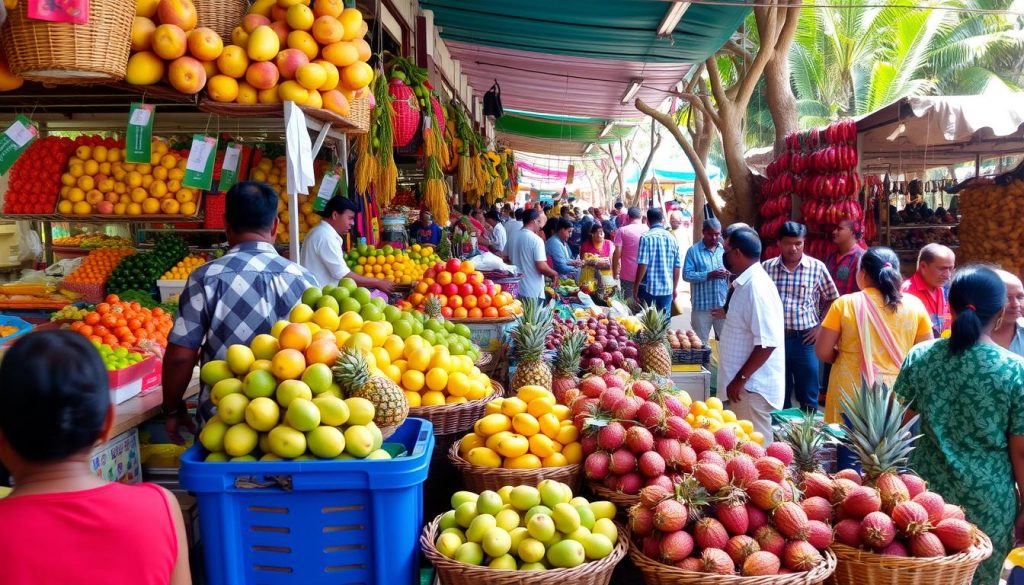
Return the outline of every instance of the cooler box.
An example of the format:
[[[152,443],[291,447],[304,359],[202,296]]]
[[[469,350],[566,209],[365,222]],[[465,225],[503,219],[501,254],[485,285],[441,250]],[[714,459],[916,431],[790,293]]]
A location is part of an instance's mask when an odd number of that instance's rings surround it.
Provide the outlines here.
[[[501,318],[492,320],[478,319],[464,319],[452,318],[448,321],[458,324],[463,324],[470,329],[470,340],[485,351],[494,351],[507,344],[509,339],[509,333],[515,322],[514,318]]]
[[[423,484],[427,476],[434,440],[431,422],[410,417],[386,443],[400,443],[408,454],[393,460],[343,460],[204,463],[206,452],[197,444],[181,456],[180,484],[198,497],[201,537],[205,550],[207,582],[211,585],[254,583],[269,585],[321,585],[347,583],[410,585],[419,582],[419,535],[422,528]]]

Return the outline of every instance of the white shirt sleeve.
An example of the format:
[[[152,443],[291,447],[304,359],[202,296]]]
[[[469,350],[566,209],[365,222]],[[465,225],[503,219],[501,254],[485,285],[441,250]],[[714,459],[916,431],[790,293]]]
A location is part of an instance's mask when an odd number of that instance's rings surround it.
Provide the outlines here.
[[[547,261],[547,256],[544,242],[539,236],[537,237],[531,238],[533,246],[532,254],[534,261]]]
[[[765,347],[779,348],[784,346],[784,322],[781,302],[777,290],[773,287],[770,292],[750,295],[753,308],[751,319],[751,328],[754,345]],[[763,287],[767,292],[767,287]]]
[[[336,281],[348,274],[349,269],[345,260],[345,256],[339,241],[333,238],[317,237],[311,249],[320,259],[325,268],[329,271],[331,278]]]

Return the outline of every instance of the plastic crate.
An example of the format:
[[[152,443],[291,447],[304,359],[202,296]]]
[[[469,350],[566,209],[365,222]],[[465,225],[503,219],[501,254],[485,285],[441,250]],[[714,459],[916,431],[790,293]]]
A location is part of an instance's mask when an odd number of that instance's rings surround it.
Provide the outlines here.
[[[184,290],[188,280],[162,279],[157,281],[159,292],[160,300],[164,303],[173,301],[177,301]]]
[[[120,404],[141,393],[143,386],[143,378],[151,374],[157,360],[155,356],[149,355],[142,360],[124,369],[108,371],[108,382],[114,404]]]
[[[0,315],[0,325],[16,327],[17,331],[6,336],[0,338],[0,343],[7,343],[28,332],[33,329],[33,325],[22,319],[17,317],[8,316],[4,315]]]
[[[409,418],[387,442],[402,444],[409,454],[393,460],[357,460],[203,463],[204,451],[195,445],[181,456],[180,482],[183,487],[197,495],[208,585],[255,583],[270,585],[298,584],[309,585],[348,583],[411,585],[419,581],[419,534],[422,527],[423,489],[434,444],[432,425],[424,419]]]

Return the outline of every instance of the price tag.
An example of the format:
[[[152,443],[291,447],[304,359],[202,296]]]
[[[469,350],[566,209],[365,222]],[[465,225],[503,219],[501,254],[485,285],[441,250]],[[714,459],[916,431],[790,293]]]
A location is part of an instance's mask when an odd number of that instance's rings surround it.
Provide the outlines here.
[[[17,160],[38,136],[38,127],[26,117],[22,115],[18,115],[15,120],[0,136],[0,174],[6,174]]]
[[[215,159],[214,155],[217,145],[217,138],[195,133],[186,164],[185,176],[182,182],[183,186],[205,190],[209,190],[212,186],[213,170]]]
[[[224,192],[228,190],[237,183],[241,152],[243,147],[233,142],[231,142],[227,145],[223,159],[218,187],[218,192]]]
[[[339,175],[332,171],[328,171],[323,177],[321,181],[320,187],[313,205],[313,209],[318,212],[323,210],[329,201],[334,197],[337,192],[340,181]]]
[[[136,103],[131,103],[126,136],[126,143],[125,162],[136,164],[149,164],[151,160],[151,151],[152,129],[154,121],[155,108],[153,104]]]

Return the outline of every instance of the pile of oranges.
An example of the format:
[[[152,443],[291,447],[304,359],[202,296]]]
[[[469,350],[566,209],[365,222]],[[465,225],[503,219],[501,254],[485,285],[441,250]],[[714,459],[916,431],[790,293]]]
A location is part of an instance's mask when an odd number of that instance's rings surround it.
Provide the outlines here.
[[[155,343],[163,348],[167,348],[167,337],[173,326],[173,317],[159,307],[148,309],[135,302],[123,302],[115,295],[108,295],[103,303],[97,304],[95,310],[86,314],[81,321],[76,321],[70,325],[70,329],[79,333],[95,342],[109,345],[112,349],[139,347],[140,343],[147,340]]]
[[[206,262],[202,257],[189,255],[161,276],[160,280],[186,280],[191,272]]]
[[[79,284],[100,285],[105,283],[118,264],[124,257],[134,254],[135,250],[131,248],[106,248],[94,250],[88,254],[79,267],[64,279],[65,284]]]

